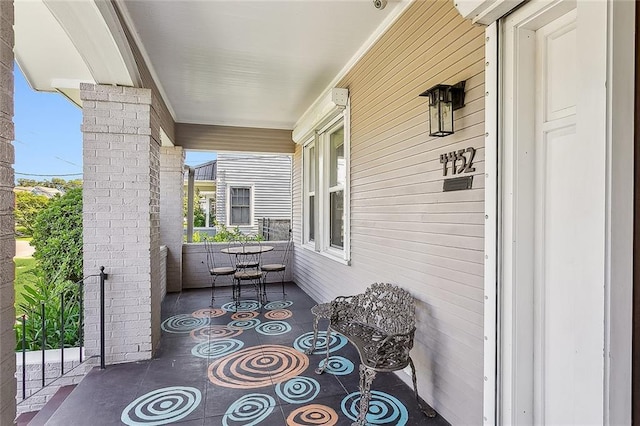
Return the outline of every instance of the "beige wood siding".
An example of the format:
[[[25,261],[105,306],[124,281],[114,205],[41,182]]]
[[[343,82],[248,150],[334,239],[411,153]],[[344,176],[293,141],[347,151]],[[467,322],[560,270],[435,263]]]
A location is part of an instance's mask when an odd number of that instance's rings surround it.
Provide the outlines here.
[[[471,25],[458,14],[451,1],[416,1],[337,86],[349,88],[351,102],[351,266],[344,265],[297,245],[295,252],[295,281],[318,301],[327,301],[339,295],[361,292],[370,284],[377,281],[397,283],[410,290],[418,302],[416,343],[412,355],[417,365],[420,394],[453,424],[482,424],[483,352],[484,92],[484,28]],[[465,107],[455,112],[455,135],[434,139],[428,135],[428,101],[418,94],[438,83],[453,84],[461,80],[467,80]],[[475,147],[473,189],[444,193],[440,153]],[[296,243],[300,243],[302,206],[301,188],[302,148],[298,145],[294,158],[294,228]]]
[[[262,218],[279,219],[291,219],[291,207],[292,203],[291,188],[291,171],[292,163],[290,155],[254,154],[237,154],[219,153],[217,159],[216,220],[226,225],[228,209],[227,191],[229,186],[249,186],[253,188],[253,204],[252,208],[254,221],[252,226],[238,226],[244,233],[257,233],[259,229],[259,222]]]
[[[270,129],[194,124],[176,123],[177,144],[185,149],[217,151],[265,153],[277,153],[290,154],[294,152],[295,146],[292,140],[292,130]]]

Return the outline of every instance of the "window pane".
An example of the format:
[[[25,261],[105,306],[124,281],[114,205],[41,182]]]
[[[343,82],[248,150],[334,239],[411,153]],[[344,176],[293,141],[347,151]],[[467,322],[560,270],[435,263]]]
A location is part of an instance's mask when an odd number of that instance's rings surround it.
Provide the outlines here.
[[[308,238],[309,241],[313,241],[315,237],[315,224],[314,203],[315,197],[310,195],[309,199],[308,214],[309,223]]]
[[[330,193],[330,245],[335,248],[343,249],[344,245],[344,191],[341,190]]]
[[[243,225],[250,224],[250,188],[242,187],[232,187],[230,190],[231,214],[230,223],[233,225]]]
[[[308,185],[307,190],[310,192],[315,192],[316,188],[315,179],[316,162],[316,158],[315,147],[313,146],[308,149],[308,172],[307,170],[308,176],[307,181]]]
[[[346,178],[346,165],[344,153],[344,129],[343,127],[330,135],[330,186],[333,187],[339,185],[344,185]]]

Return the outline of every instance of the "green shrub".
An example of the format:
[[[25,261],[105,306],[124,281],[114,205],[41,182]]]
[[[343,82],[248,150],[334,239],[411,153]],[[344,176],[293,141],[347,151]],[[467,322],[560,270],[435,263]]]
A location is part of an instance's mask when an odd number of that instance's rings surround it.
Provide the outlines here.
[[[24,301],[18,304],[17,314],[25,314],[25,341],[27,350],[37,350],[42,349],[42,304],[45,308],[45,314],[44,318],[46,334],[46,349],[60,348],[62,339],[66,347],[80,346],[79,335],[80,306],[79,299],[81,289],[78,284],[67,281],[60,280],[49,282],[45,279],[41,271],[35,269],[31,272],[33,280],[23,285],[22,296]],[[22,319],[17,320],[14,327],[16,335],[16,350],[22,350]],[[64,310],[64,336],[61,336],[61,302],[62,294],[64,294],[65,303]]]
[[[38,213],[34,222],[32,244],[35,248],[34,257],[38,260],[43,273],[43,278],[48,282],[53,282],[58,279],[76,282],[82,278],[82,252],[83,248],[82,231],[83,227],[82,218],[82,191],[80,187],[70,190],[62,196],[57,196],[51,199],[47,207]]]

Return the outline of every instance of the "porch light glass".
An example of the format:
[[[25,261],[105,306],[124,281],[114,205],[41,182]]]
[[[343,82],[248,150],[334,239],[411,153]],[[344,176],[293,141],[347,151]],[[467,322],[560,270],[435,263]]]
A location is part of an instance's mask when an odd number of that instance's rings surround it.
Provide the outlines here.
[[[435,86],[424,92],[419,96],[425,96],[429,98],[429,136],[443,137],[454,133],[454,122],[453,111],[464,106],[464,81],[453,86],[441,84]]]

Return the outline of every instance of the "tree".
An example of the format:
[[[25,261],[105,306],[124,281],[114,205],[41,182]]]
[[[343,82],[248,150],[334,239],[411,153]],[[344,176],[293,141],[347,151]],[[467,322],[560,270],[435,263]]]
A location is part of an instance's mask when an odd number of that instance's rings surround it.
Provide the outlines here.
[[[194,218],[194,227],[204,227],[206,224],[206,214],[199,202],[200,196],[200,189],[196,188],[194,196],[193,204]],[[185,219],[185,225],[187,220],[188,210],[188,198],[186,195],[183,199],[183,216]]]
[[[83,227],[82,218],[82,192],[80,188],[70,190],[61,196],[56,196],[50,200],[48,206],[37,215],[34,223],[32,244],[35,248],[34,257],[39,260],[45,279],[50,280],[58,279],[74,281],[80,280],[83,274],[82,263],[82,254],[83,246],[82,231]]]
[[[70,189],[78,188],[82,187],[82,179],[75,179],[67,181],[61,178],[54,177],[50,180],[38,180],[22,178],[18,179],[18,186],[32,187],[37,186],[52,188],[55,188],[59,190],[64,192]]]
[[[50,200],[45,196],[33,194],[29,192],[17,192],[15,195],[15,217],[16,225],[25,229],[27,235],[33,235],[33,228],[36,217],[39,212],[46,208]]]

